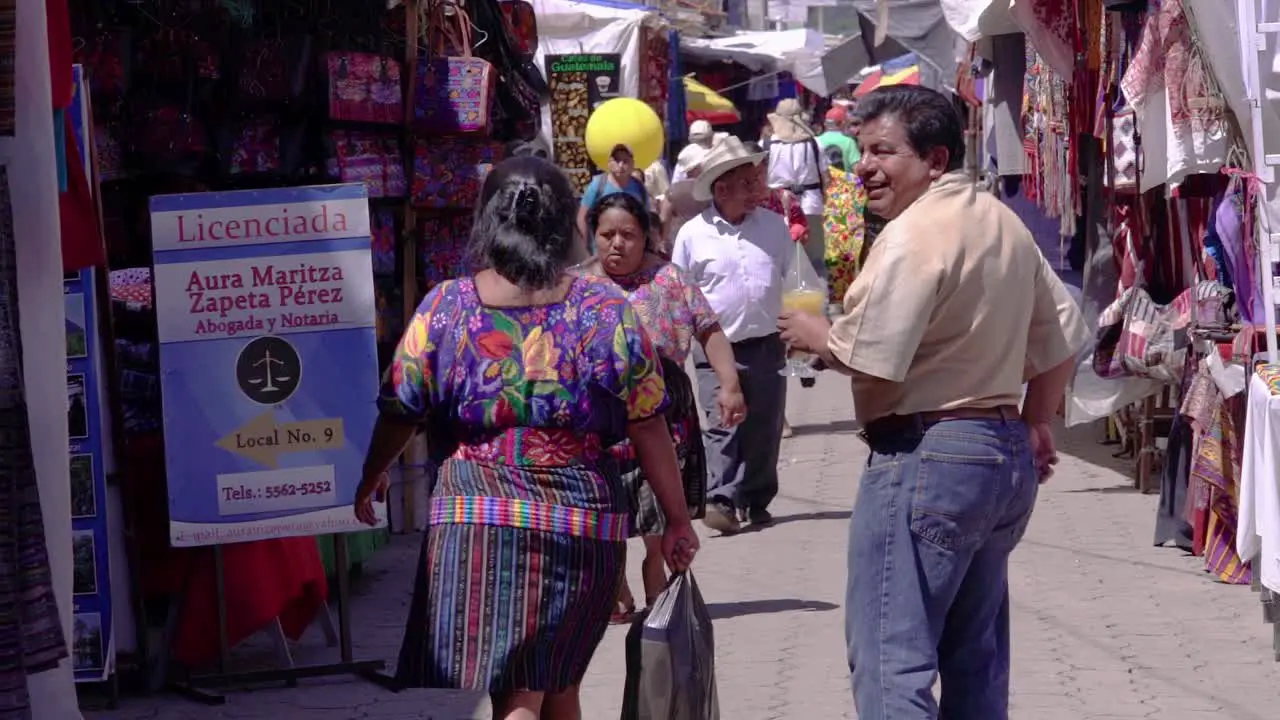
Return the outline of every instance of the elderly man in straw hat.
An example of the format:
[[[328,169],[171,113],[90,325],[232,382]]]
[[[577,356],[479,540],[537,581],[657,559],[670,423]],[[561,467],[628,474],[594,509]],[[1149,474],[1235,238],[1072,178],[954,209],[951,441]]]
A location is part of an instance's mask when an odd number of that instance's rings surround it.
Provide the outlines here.
[[[1080,348],[1090,339],[1081,313],[1023,223],[996,197],[976,187],[961,169],[965,152],[963,124],[949,97],[921,87],[897,86],[874,90],[860,103],[862,157],[856,168],[868,192],[868,209],[890,220],[844,298],[844,313],[833,325],[823,318],[788,313],[779,319],[785,341],[851,376],[854,410],[870,450],[851,519],[845,611],[848,655],[857,714],[863,720],[1008,720],[1010,670],[1009,557],[1028,526],[1040,482],[1048,478],[1056,459],[1051,427]],[[941,675],[941,699],[935,700],[933,686]]]
[[[823,224],[824,204],[824,190],[827,180],[827,160],[810,128],[799,102],[791,97],[779,102],[774,112],[769,115],[773,135],[767,144],[768,160],[768,180],[770,187],[787,189],[800,199],[801,207],[808,219],[810,234],[805,246],[809,258],[819,276],[825,277]]]
[[[730,428],[716,414],[718,393],[724,391],[704,354],[695,347],[695,362],[701,403],[707,413],[704,437],[708,459],[707,525],[729,535],[740,529],[741,515],[753,524],[766,525],[772,521],[768,508],[778,489],[777,464],[781,439],[786,390],[785,378],[779,374],[785,363],[785,351],[775,324],[782,305],[782,282],[795,251],[786,222],[778,214],[756,207],[763,188],[759,168],[765,154],[749,152],[738,138],[730,136],[720,139],[702,160],[693,189],[693,199],[711,205],[682,225],[674,244],[672,260],[692,276],[716,313],[733,347],[739,370],[739,382],[750,409],[744,421]]]

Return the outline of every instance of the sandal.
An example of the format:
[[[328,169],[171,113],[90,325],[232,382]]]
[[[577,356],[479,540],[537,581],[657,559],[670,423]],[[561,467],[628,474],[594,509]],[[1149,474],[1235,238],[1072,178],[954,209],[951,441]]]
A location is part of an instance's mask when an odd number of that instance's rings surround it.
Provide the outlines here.
[[[636,609],[633,602],[629,604],[620,600],[615,602],[615,610],[611,615],[609,621],[611,625],[615,625],[630,624],[636,615]]]

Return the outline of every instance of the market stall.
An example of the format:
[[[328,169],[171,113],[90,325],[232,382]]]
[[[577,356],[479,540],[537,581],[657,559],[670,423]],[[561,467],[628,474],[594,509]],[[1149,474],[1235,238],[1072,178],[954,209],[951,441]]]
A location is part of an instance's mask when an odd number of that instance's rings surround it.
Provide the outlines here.
[[[538,134],[542,80],[533,63],[538,37],[527,3],[422,1],[392,6],[359,2],[267,4],[71,3],[65,36],[69,119],[57,127],[67,159],[49,160],[51,173],[64,177],[63,218],[65,282],[60,271],[57,327],[68,328],[60,361],[59,402],[42,405],[68,411],[58,443],[70,465],[52,498],[71,499],[52,525],[74,550],[74,597],[65,606],[77,680],[112,681],[119,672],[150,672],[153,689],[171,678],[170,665],[194,672],[217,661],[219,678],[236,643],[260,630],[294,638],[316,621],[344,655],[334,673],[372,669],[350,657],[349,620],[338,606],[336,633],[329,606],[344,594],[347,575],[387,541],[386,528],[358,532],[350,510],[379,375],[408,315],[431,284],[466,271],[461,252],[480,184],[491,165]],[[423,523],[414,500],[424,492],[429,468],[420,446],[405,455],[391,525],[411,532]],[[461,66],[480,79],[475,107],[460,108],[450,71]],[[309,482],[319,497],[304,504],[288,499]],[[287,680],[293,660],[282,650],[278,677]],[[225,356],[234,374],[206,366]]]
[[[1154,544],[1174,546],[1203,558],[1205,575],[1224,584],[1247,585],[1269,572],[1267,530],[1280,516],[1266,502],[1265,488],[1274,488],[1275,476],[1258,449],[1266,446],[1270,392],[1268,369],[1254,377],[1253,365],[1274,334],[1270,226],[1270,189],[1258,180],[1266,170],[1266,147],[1280,147],[1273,102],[1264,101],[1274,82],[1275,37],[1256,43],[1253,14],[1260,6],[1241,0],[1235,24],[1222,22],[1224,4],[1174,0],[1151,5],[1083,0],[1071,3],[1009,3],[943,0],[943,11],[952,27],[978,49],[970,71],[981,77],[985,123],[983,164],[1000,193],[1033,201],[1044,215],[1057,219],[1061,244],[1083,270],[1082,305],[1096,342],[1082,355],[1067,407],[1068,425],[1108,418],[1134,462],[1134,486],[1142,492],[1161,492]],[[1261,550],[1261,568],[1252,559]]]

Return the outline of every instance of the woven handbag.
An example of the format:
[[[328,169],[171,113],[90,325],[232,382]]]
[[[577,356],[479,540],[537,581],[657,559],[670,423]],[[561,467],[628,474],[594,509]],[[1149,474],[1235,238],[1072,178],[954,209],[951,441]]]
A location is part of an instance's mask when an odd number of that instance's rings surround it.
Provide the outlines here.
[[[449,3],[437,2],[429,5],[424,11],[427,15],[425,26],[433,50],[418,59],[414,100],[414,123],[425,131],[438,135],[461,135],[488,134],[494,110],[497,71],[488,61],[472,55],[471,21],[465,10]],[[460,55],[447,55],[450,49]]]

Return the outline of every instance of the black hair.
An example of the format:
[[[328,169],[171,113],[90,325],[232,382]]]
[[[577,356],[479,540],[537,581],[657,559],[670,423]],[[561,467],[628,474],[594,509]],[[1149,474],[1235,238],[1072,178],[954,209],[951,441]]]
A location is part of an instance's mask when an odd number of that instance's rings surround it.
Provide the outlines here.
[[[620,153],[625,153],[628,158],[634,161],[634,154],[629,146],[620,143],[613,147],[610,153],[610,159],[618,162]]]
[[[948,151],[947,172],[962,168],[965,157],[964,126],[952,102],[941,93],[924,87],[908,85],[893,85],[879,88],[866,95],[858,104],[854,114],[856,119],[864,124],[886,115],[894,116],[904,126],[909,144],[920,157],[938,146]]]
[[[554,286],[559,276],[569,264],[575,247],[576,198],[567,176],[557,167],[546,160],[531,155],[507,159],[494,167],[484,182],[471,235],[471,253],[475,269],[491,268],[505,279],[525,289],[544,289]]]
[[[590,208],[587,218],[587,224],[593,236],[598,226],[599,218],[607,211],[613,209],[620,209],[630,214],[638,223],[646,240],[647,245],[651,227],[649,212],[643,204],[629,193],[621,192],[615,192],[602,197]]]

